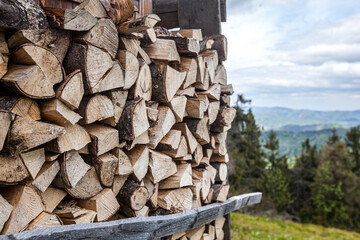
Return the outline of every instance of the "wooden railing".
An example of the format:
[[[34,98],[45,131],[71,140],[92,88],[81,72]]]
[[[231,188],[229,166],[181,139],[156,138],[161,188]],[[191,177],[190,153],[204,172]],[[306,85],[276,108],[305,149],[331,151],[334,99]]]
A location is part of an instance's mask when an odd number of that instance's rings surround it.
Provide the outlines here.
[[[92,239],[97,240],[101,239],[108,240],[131,239],[141,240],[156,239],[192,229],[200,227],[232,212],[248,206],[260,203],[262,197],[262,193],[252,193],[233,197],[222,203],[217,203],[171,215],[150,217],[132,218],[109,222],[105,222],[86,224],[71,225],[32,230],[12,235],[0,236],[0,240],[59,240],[70,239],[74,240],[87,239]]]

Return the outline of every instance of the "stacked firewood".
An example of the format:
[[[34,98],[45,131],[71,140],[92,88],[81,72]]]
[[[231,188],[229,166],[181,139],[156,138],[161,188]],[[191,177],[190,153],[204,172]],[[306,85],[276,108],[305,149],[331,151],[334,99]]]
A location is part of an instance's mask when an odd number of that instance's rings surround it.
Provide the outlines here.
[[[227,184],[227,163],[229,159],[226,147],[226,136],[236,112],[229,105],[233,87],[227,84],[226,71],[222,64],[227,54],[226,38],[221,35],[203,38],[200,29],[171,31],[154,25],[161,20],[153,14],[140,18],[115,23],[99,0],[85,1],[74,9],[62,9],[43,7],[51,28],[0,32],[0,230],[2,234],[12,234],[27,230],[60,225],[98,222],[133,217],[152,216],[176,213],[227,199],[229,188]],[[222,239],[224,234],[222,230],[225,218],[204,227],[173,235],[168,239]]]

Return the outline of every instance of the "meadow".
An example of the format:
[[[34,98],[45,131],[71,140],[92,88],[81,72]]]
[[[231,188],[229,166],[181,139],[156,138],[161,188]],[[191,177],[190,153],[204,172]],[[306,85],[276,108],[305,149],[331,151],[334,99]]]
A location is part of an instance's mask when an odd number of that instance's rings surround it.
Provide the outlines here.
[[[356,240],[360,239],[360,233],[350,232],[334,228],[327,228],[319,225],[309,224],[301,224],[288,221],[284,221],[280,219],[271,219],[267,217],[257,217],[236,213],[231,213],[231,239],[236,240],[244,239],[249,240],[261,239],[262,240],[328,240]]]

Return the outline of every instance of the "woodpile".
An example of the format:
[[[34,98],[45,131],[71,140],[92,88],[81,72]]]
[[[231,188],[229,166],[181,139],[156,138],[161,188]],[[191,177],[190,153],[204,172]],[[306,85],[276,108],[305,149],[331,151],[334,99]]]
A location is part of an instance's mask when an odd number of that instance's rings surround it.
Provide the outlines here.
[[[42,8],[36,2],[19,0],[0,4],[0,9],[10,9],[22,22],[15,22],[0,16],[0,223],[0,234],[13,234],[32,229],[71,224],[99,222],[132,217],[141,217],[177,213],[213,203],[225,201],[228,197],[227,172],[228,154],[226,148],[226,134],[235,116],[235,110],[229,106],[233,87],[227,83],[226,71],[222,63],[227,57],[226,37],[222,36],[203,37],[199,29],[172,31],[154,25],[161,20],[155,13],[139,18],[131,18],[134,11],[132,1],[120,1],[89,0],[63,8],[53,6],[51,1],[41,0]],[[208,225],[171,236],[166,239],[223,239],[224,217]],[[37,10],[32,15],[28,12],[34,5]]]

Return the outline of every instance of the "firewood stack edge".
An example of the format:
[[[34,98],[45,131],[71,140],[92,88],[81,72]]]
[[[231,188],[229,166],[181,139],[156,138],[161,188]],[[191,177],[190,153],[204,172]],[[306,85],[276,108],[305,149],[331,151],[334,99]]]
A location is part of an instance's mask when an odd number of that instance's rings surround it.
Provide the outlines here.
[[[130,16],[120,18],[115,5],[108,6],[99,0],[86,0],[72,9],[62,9],[44,5],[31,14],[39,14],[26,26],[0,30],[0,234],[14,234],[24,231],[53,226],[108,221],[125,218],[164,215],[176,213],[213,203],[225,201],[228,197],[227,170],[228,155],[226,147],[226,136],[236,112],[230,105],[230,96],[233,92],[232,85],[227,84],[226,71],[222,63],[227,57],[227,42],[223,35],[203,37],[200,29],[183,29],[172,31],[154,25],[161,20],[154,14],[135,19]],[[165,239],[224,239],[224,217],[208,225],[170,236]],[[134,10],[124,9],[132,14]]]

